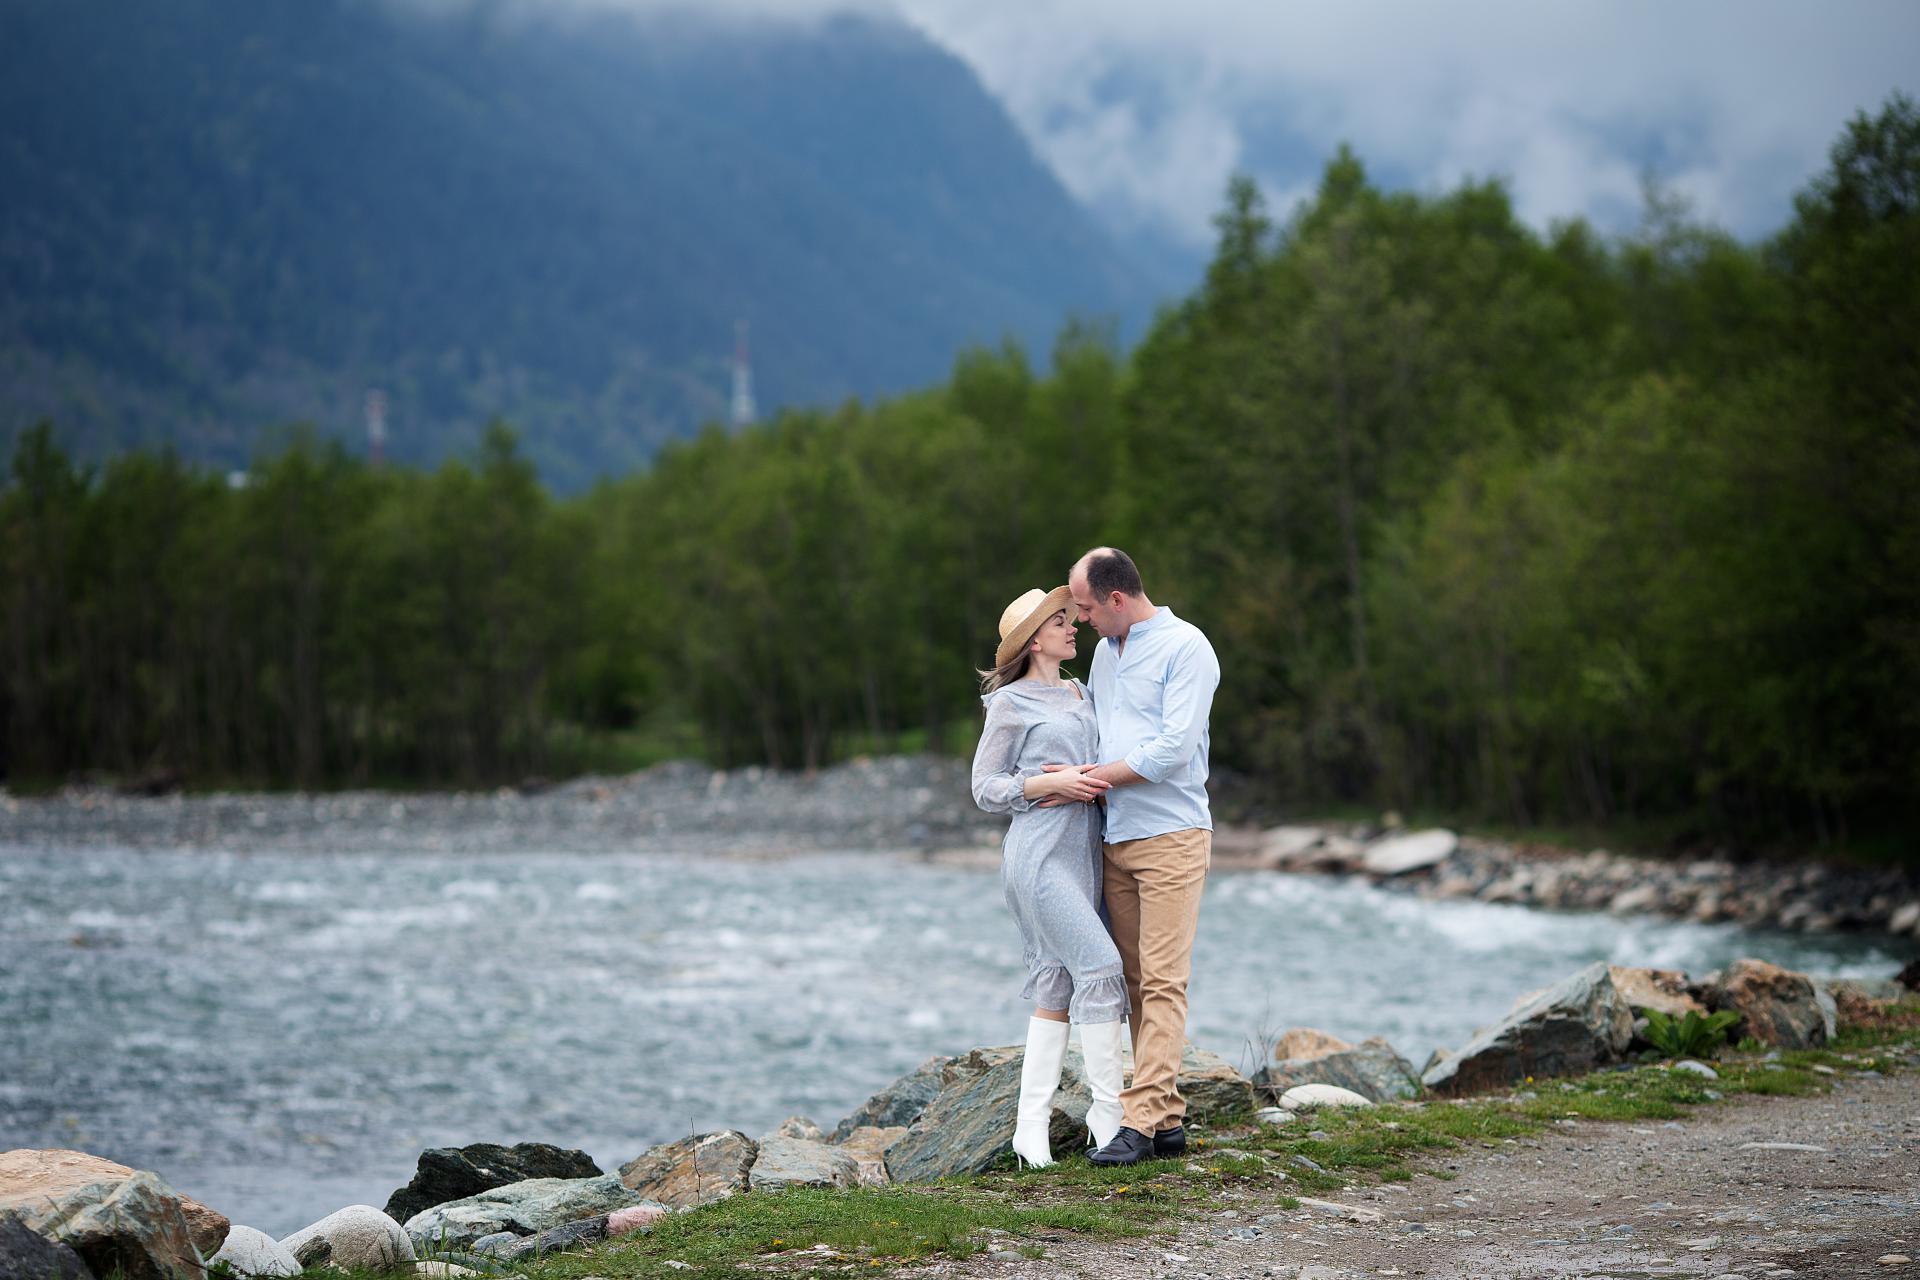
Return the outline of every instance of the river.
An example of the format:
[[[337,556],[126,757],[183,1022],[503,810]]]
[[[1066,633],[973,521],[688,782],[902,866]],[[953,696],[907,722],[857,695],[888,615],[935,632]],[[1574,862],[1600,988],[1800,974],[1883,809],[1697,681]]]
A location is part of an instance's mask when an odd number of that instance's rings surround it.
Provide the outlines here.
[[[153,1171],[236,1220],[281,1236],[348,1203],[384,1204],[426,1146],[533,1140],[584,1148],[609,1170],[657,1142],[721,1126],[757,1134],[798,1112],[828,1125],[926,1056],[1017,1039],[1024,1029],[1017,942],[995,874],[871,852],[753,859],[667,853],[248,853],[0,843],[0,1147],[74,1147]],[[1418,1066],[1435,1046],[1455,1046],[1515,998],[1595,959],[1705,971],[1744,954],[1826,974],[1884,977],[1899,965],[1886,941],[1416,899],[1350,882],[1256,872],[1217,873],[1207,885],[1191,990],[1190,1037],[1251,1070],[1261,1041],[1297,1024],[1356,1038],[1382,1033]]]

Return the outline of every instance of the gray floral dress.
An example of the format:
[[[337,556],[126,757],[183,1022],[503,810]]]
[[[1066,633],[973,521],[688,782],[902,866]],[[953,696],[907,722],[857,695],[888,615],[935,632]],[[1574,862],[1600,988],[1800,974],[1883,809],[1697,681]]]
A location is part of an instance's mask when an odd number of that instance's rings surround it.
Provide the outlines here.
[[[972,791],[977,804],[988,812],[1013,815],[1003,848],[1002,876],[1006,899],[1021,933],[1028,980],[1021,994],[1044,1009],[1068,1009],[1072,1022],[1088,1024],[1122,1019],[1127,1003],[1121,959],[1102,919],[1102,819],[1097,805],[1075,803],[1041,809],[1023,795],[1024,781],[1049,763],[1082,764],[1096,760],[1098,731],[1090,692],[1077,680],[1063,687],[1019,680],[985,697],[986,721],[972,765]]]

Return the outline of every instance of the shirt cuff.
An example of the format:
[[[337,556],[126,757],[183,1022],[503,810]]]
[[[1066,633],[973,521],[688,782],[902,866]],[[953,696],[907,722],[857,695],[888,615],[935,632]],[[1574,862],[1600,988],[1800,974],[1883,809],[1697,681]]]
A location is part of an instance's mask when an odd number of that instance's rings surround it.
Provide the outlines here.
[[[1149,744],[1143,744],[1124,756],[1124,762],[1137,774],[1148,782],[1157,783],[1163,781],[1168,771],[1155,763],[1147,749]]]

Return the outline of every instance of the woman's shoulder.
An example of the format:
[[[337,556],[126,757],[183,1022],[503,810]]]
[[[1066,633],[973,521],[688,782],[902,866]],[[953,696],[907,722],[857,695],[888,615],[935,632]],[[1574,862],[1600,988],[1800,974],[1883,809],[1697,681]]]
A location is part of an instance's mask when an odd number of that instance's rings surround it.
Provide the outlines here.
[[[1028,680],[1017,680],[981,696],[983,705],[991,715],[998,709],[1003,713],[1027,716],[1045,716],[1062,700],[1058,696],[1063,686],[1046,685]],[[1083,698],[1091,698],[1085,685],[1076,679],[1071,682]]]
[[[1020,707],[1024,706],[1026,701],[1017,690],[1017,683],[1005,685],[981,695],[981,701],[988,715],[1001,714],[1017,714]]]

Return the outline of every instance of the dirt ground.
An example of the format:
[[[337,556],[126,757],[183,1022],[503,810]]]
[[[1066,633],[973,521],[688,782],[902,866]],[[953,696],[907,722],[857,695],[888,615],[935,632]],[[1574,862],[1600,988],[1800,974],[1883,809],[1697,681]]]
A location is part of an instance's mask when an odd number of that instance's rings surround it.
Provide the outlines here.
[[[1610,1123],[1563,1120],[1548,1132],[1486,1148],[1441,1153],[1429,1167],[1454,1177],[1417,1176],[1410,1184],[1357,1185],[1325,1197],[1328,1206],[1282,1210],[1270,1192],[1145,1240],[1113,1242],[1054,1240],[1039,1260],[981,1255],[919,1273],[1043,1280],[1068,1277],[1170,1280],[1354,1280],[1375,1276],[1459,1277],[1480,1280],[1674,1276],[1711,1278],[1920,1276],[1920,1263],[1880,1262],[1885,1255],[1920,1257],[1920,1084],[1910,1069],[1894,1077],[1845,1076],[1824,1096],[1747,1098],[1694,1112],[1683,1122]],[[1907,1049],[1908,1064],[1920,1064],[1920,1052]],[[1795,1144],[1810,1150],[1750,1145]]]

